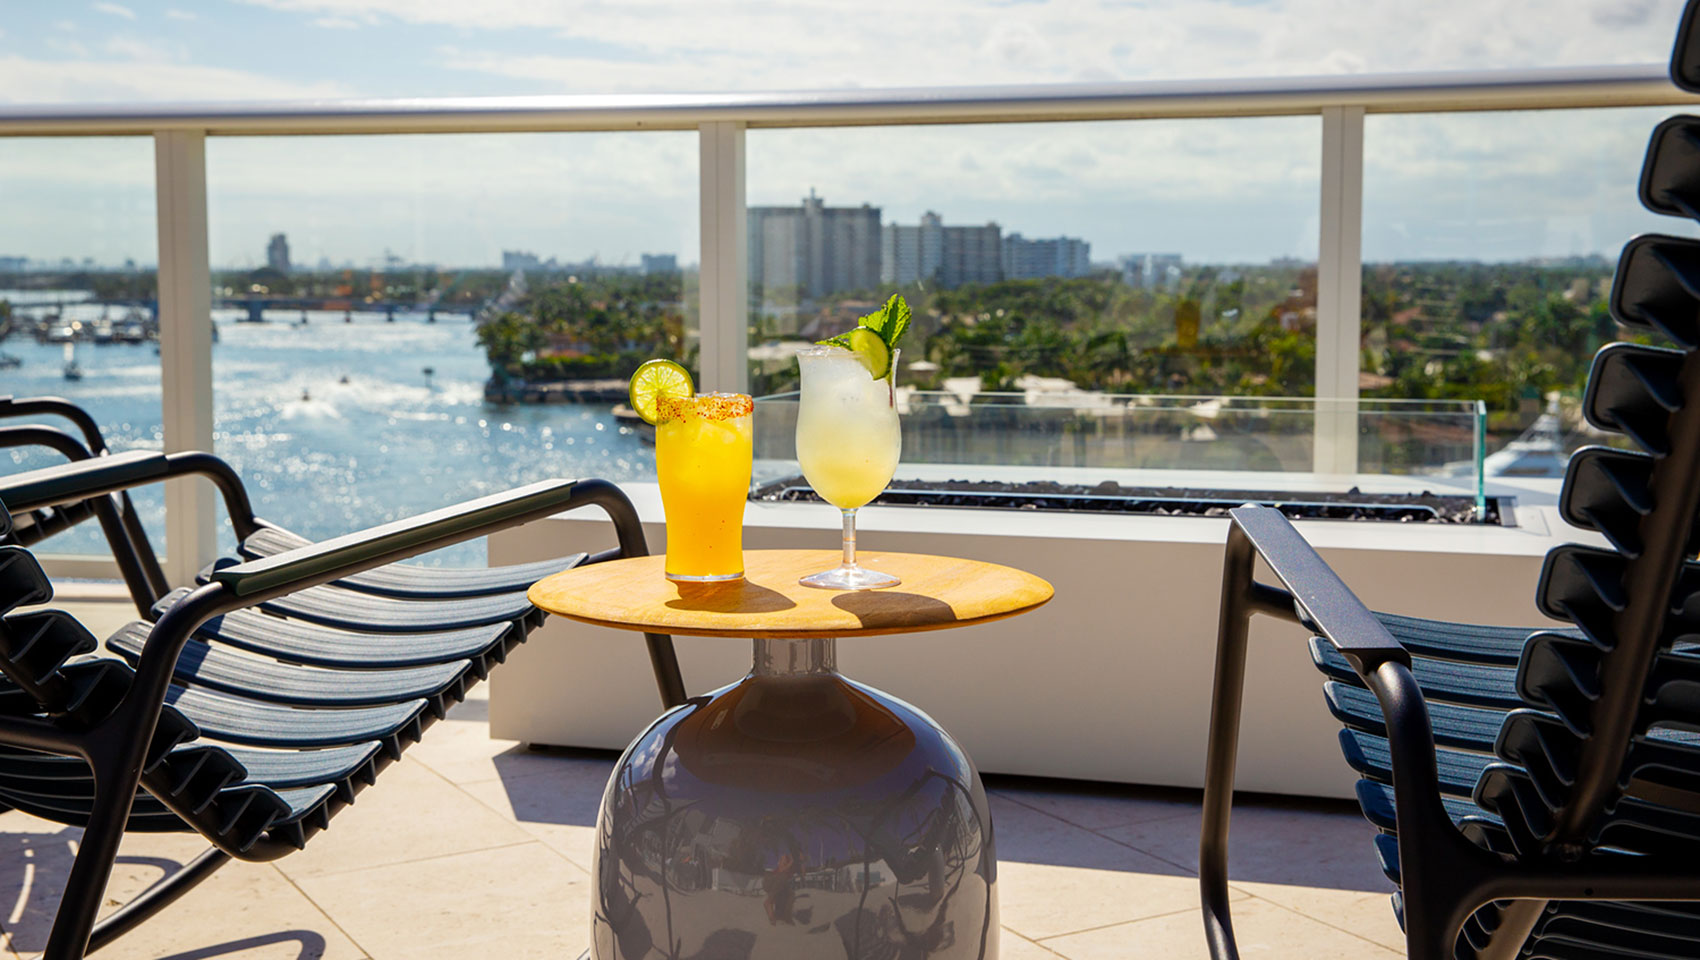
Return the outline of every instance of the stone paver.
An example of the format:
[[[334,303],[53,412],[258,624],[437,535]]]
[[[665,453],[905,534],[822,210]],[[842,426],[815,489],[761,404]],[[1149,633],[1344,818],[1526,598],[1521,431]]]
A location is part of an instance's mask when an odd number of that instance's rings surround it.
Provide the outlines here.
[[[271,864],[234,864],[97,957],[104,960],[237,958],[255,960],[575,957],[586,946],[595,812],[615,758],[611,753],[536,750],[489,738],[481,689],[389,770],[304,851]],[[998,843],[1004,958],[1016,960],[1205,956],[1196,882],[1198,793],[1189,791],[989,777]],[[1371,828],[1353,809],[1340,803],[1256,800],[1235,809],[1232,869],[1236,927],[1247,956],[1372,959],[1400,955],[1401,941],[1370,846]],[[0,815],[0,960],[39,954],[79,831],[11,811]],[[127,838],[106,906],[109,910],[203,849],[193,835],[138,835]]]
[[[1402,956],[1354,935],[1264,901],[1252,899],[1240,902],[1234,914],[1235,931],[1243,956],[1269,960],[1395,960]],[[1070,960],[1128,960],[1148,957],[1169,960],[1207,960],[1209,955],[1203,938],[1201,918],[1196,908],[1159,917],[1080,932],[1041,941],[1041,945]]]
[[[524,960],[571,960],[588,944],[590,916],[590,875],[536,841],[518,845],[311,878],[302,882],[302,889],[368,950],[372,960],[416,960],[428,957]]]

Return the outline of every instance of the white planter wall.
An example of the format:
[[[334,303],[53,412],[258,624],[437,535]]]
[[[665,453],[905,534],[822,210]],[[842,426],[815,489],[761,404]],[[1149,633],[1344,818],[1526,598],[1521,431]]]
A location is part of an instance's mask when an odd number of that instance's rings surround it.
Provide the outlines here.
[[[960,630],[840,641],[842,671],[921,706],[962,742],[982,771],[1187,787],[1201,786],[1214,653],[1224,520],[1088,516],[905,508],[864,509],[859,524],[863,549],[958,555],[1021,567],[1051,580],[1058,593],[1047,607],[1026,616]],[[1543,554],[1562,539],[1589,539],[1558,523],[1550,505],[1519,508],[1517,528],[1441,527],[1325,521],[1298,527],[1373,610],[1495,624],[1538,624],[1532,597]],[[640,634],[579,625],[556,616],[492,676],[491,735],[541,744],[621,749],[660,711]],[[1327,713],[1301,628],[1260,618],[1254,628],[1237,783],[1243,790],[1348,797],[1354,777],[1339,756],[1336,721]],[[491,538],[490,562],[510,563],[614,545],[611,528],[596,510],[552,518]],[[835,546],[837,513],[821,506],[751,504],[746,516],[746,548]],[[698,694],[733,681],[748,668],[748,641],[677,637],[687,690]],[[632,484],[626,488],[640,509],[652,551],[666,548],[654,484]]]

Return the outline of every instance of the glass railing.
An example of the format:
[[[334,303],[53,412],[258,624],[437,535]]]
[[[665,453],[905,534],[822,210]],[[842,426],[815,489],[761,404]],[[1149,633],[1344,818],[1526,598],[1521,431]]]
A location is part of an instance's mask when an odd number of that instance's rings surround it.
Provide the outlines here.
[[[153,143],[149,137],[133,137],[17,138],[0,143],[0,195],[8,212],[0,218],[0,395],[68,397],[85,407],[98,422],[112,451],[161,448],[162,386],[156,305]],[[85,523],[55,536],[46,549],[61,555],[110,556],[97,524]],[[132,497],[150,539],[163,543],[165,499],[159,485],[138,489]],[[9,473],[64,463],[63,455],[38,447],[0,448],[0,472]],[[75,428],[52,418],[38,418],[80,438]],[[0,420],[0,428],[38,420]]]
[[[1355,503],[1374,509],[1377,500],[1438,498],[1452,505],[1451,519],[1495,519],[1486,495],[1482,433],[1486,409],[1476,401],[1380,400],[1332,401],[1303,398],[1116,395],[1096,393],[958,393],[900,388],[897,397],[903,436],[902,460],[892,487],[1008,506],[1008,484],[1049,498],[1207,501],[1214,506],[1248,499]],[[755,495],[768,499],[796,499],[807,486],[794,455],[799,397],[794,393],[759,398],[755,418]],[[1335,472],[1336,453],[1323,448],[1343,427],[1356,433],[1355,469]]]
[[[797,389],[796,366],[786,348],[840,333],[894,292],[904,294],[916,317],[905,346],[903,382],[938,388],[957,378],[976,377],[989,389],[1008,390],[1027,377],[1065,378],[1083,389],[1132,393],[1310,395],[1314,390],[1320,118],[1293,116],[751,131],[747,145],[751,390],[762,395]],[[1232,227],[1212,211],[1233,210]]]
[[[698,240],[694,138],[687,133],[610,133],[218,138],[207,147],[213,317],[218,334],[213,350],[216,449],[248,479],[257,513],[308,537],[323,538],[548,477],[592,476],[623,482],[653,478],[653,451],[612,415],[633,368],[650,357],[669,357],[695,368]],[[482,540],[461,544],[431,559],[450,564],[481,563]]]
[[[1432,397],[1480,399],[1488,405],[1487,446],[1490,451],[1511,450],[1544,417],[1539,433],[1566,451],[1594,441],[1580,417],[1580,395],[1595,351],[1620,335],[1606,305],[1618,250],[1627,238],[1642,232],[1695,234],[1693,223],[1649,213],[1635,199],[1648,132],[1672,110],[1627,106],[1613,109],[1386,114],[1366,116],[1364,133],[1361,394],[1369,398]]]
[[[1694,102],[1652,65],[1502,73],[757,94],[269,104],[0,108],[0,191],[15,199],[0,227],[0,284],[17,317],[48,266],[66,276],[40,289],[103,299],[97,319],[127,320],[126,290],[143,290],[171,376],[164,391],[152,346],[77,345],[82,381],[63,379],[61,348],[37,343],[17,323],[1,350],[25,361],[0,373],[0,392],[71,394],[126,443],[215,450],[239,463],[266,515],[319,536],[387,519],[539,474],[648,476],[653,452],[605,394],[590,399],[574,382],[616,379],[639,355],[680,355],[706,390],[792,390],[795,346],[846,325],[894,291],[917,307],[898,376],[907,385],[906,470],[1095,473],[1210,489],[1323,490],[1452,490],[1481,499],[1484,476],[1561,470],[1575,417],[1574,379],[1594,344],[1614,335],[1598,299],[1619,235],[1642,227],[1631,187],[1647,125]],[[179,489],[164,516],[176,576],[201,568],[217,508]],[[81,529],[49,549],[99,552],[98,539]],[[651,334],[604,322],[634,305]],[[1576,254],[1588,262],[1555,268],[1509,261]],[[664,291],[622,287],[632,275],[668,275]],[[1438,257],[1480,260],[1476,272],[1420,265]],[[129,258],[141,265],[123,288],[111,284]],[[74,278],[86,257],[106,276]]]

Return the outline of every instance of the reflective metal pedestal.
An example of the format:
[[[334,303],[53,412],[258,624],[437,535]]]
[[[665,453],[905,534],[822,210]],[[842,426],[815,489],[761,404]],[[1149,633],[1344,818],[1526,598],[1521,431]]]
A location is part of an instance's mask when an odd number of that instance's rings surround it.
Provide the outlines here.
[[[961,748],[925,714],[898,699],[841,677],[834,668],[834,640],[755,640],[755,667],[739,683],[691,701],[663,715],[626,750],[609,782],[598,819],[591,955],[597,960],[990,960],[999,954],[996,867],[991,818],[979,776]]]

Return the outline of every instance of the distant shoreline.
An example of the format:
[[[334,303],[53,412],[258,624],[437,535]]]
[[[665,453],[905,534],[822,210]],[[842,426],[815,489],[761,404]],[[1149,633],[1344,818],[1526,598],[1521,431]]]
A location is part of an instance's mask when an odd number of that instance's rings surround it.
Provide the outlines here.
[[[485,401],[496,403],[546,404],[577,403],[600,404],[616,404],[626,401],[628,392],[628,381],[624,378],[591,378],[538,381],[511,379],[500,382],[494,379],[487,381],[484,388]]]

